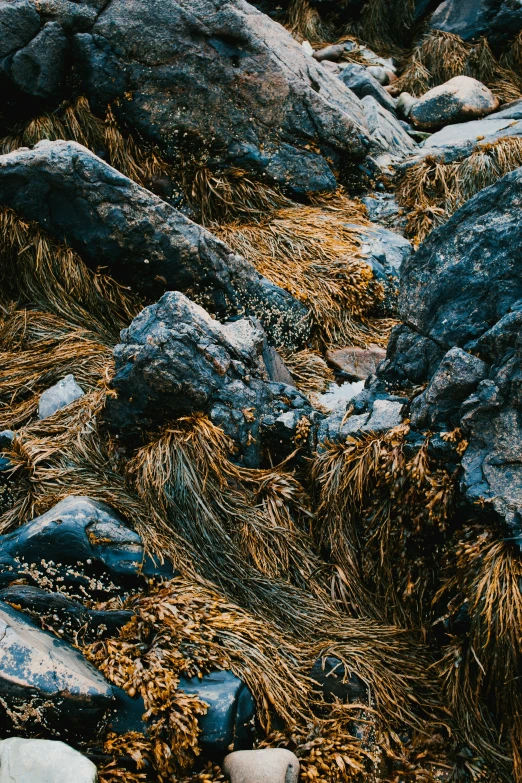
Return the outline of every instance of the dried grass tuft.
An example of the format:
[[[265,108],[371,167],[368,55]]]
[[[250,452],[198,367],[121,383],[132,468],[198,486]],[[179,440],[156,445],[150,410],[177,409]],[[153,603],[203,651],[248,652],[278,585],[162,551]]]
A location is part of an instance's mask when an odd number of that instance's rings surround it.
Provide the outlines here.
[[[263,275],[311,307],[315,328],[320,342],[327,347],[351,344],[364,345],[374,342],[385,344],[389,334],[389,323],[372,319],[372,313],[384,297],[382,286],[374,281],[372,269],[365,261],[361,248],[367,222],[362,208],[344,197],[338,201],[324,201],[322,206],[294,206],[280,210],[260,222],[239,223],[213,228],[230,247],[250,260]]]
[[[311,349],[306,349],[293,353],[280,351],[282,357],[287,368],[290,372],[296,384],[297,388],[306,394],[315,393],[321,394],[327,391],[330,384],[334,381],[335,377],[333,372],[319,352]]]
[[[319,47],[323,46],[335,40],[335,30],[322,20],[319,11],[311,6],[309,0],[291,0],[287,15],[286,26],[295,38],[301,42],[306,40],[314,46]]]
[[[430,156],[406,170],[397,188],[397,196],[400,204],[411,209],[408,219],[407,231],[417,244],[423,241],[431,230],[442,224],[463,204],[483,189],[493,184],[508,173],[522,166],[522,138],[515,136],[502,138],[490,143],[480,143],[471,155],[458,162],[444,163]]]
[[[355,29],[358,37],[381,51],[388,52],[402,46],[408,45],[412,34],[415,14],[415,0],[368,0],[362,11],[361,18]]]

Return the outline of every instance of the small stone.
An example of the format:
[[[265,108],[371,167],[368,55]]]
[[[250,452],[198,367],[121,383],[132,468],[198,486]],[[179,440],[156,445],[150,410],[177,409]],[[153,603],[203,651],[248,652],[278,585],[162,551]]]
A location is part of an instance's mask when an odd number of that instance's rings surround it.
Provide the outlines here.
[[[387,86],[390,82],[390,78],[389,74],[391,73],[381,66],[368,66],[367,71],[374,78],[383,86]]]
[[[53,386],[42,393],[39,400],[38,413],[40,419],[44,419],[51,416],[59,410],[65,407],[83,396],[84,392],[76,382],[73,375],[69,374]]]
[[[380,362],[384,360],[386,356],[386,352],[383,348],[373,345],[366,349],[353,346],[340,349],[331,350],[327,351],[326,357],[328,362],[351,378],[359,380],[366,380],[369,376],[374,374]]]
[[[297,756],[289,750],[280,748],[268,748],[248,751],[240,751],[229,754],[225,759],[223,770],[232,783],[297,783],[299,776],[300,765]]]
[[[414,97],[414,96],[407,92],[402,92],[399,96],[397,100],[396,107],[397,113],[402,117],[407,120],[409,118],[412,108],[416,104],[418,99]]]
[[[311,44],[307,41],[303,41],[301,45],[306,54],[313,56],[314,52],[314,50]]]
[[[457,76],[445,83],[428,91],[423,97],[418,100],[412,108],[409,116],[414,125],[418,128],[426,130],[441,128],[446,125],[478,119],[494,112],[499,107],[499,100],[485,85],[475,79],[465,76]]]
[[[24,739],[17,736],[0,741],[0,783],[95,783],[98,779],[96,766],[87,758],[63,742],[38,739]]]

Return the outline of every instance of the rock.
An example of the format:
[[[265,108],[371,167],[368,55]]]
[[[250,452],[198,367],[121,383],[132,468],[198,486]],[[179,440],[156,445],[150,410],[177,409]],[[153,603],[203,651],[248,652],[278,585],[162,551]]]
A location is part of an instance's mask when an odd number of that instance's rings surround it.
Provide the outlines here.
[[[396,106],[396,110],[399,115],[405,119],[408,119],[411,113],[412,108],[416,104],[418,99],[413,96],[407,92],[402,92],[399,96],[397,100]]]
[[[389,85],[392,79],[396,79],[395,74],[388,70],[382,66],[370,66],[366,69],[368,74],[372,76],[378,82],[383,86]]]
[[[365,232],[362,250],[373,269],[375,278],[385,284],[386,278],[393,277],[398,278],[403,264],[409,259],[413,252],[412,244],[400,234],[378,225],[373,225]]]
[[[502,105],[501,109],[490,115],[489,119],[501,119],[522,120],[522,98],[521,98]]]
[[[310,673],[310,678],[319,684],[324,697],[327,702],[338,700],[347,703],[369,704],[369,694],[367,685],[354,673],[348,674],[342,661],[332,656],[319,658],[315,663]]]
[[[146,140],[159,145],[168,158],[173,158],[181,147],[189,157],[194,150],[207,150],[208,166],[213,170],[240,168],[299,194],[336,188],[336,168],[346,158],[363,158],[367,139],[359,104],[340,82],[318,66],[284,28],[243,0],[115,0],[103,7],[89,32],[77,34],[73,40],[73,54],[78,67],[78,78],[92,105],[102,110],[110,101],[119,119]]]
[[[0,783],[73,783],[97,783],[98,778],[96,766],[88,759],[77,751],[62,742],[38,739],[26,739],[18,737],[13,737],[0,741]]]
[[[143,544],[139,535],[126,526],[118,514],[105,504],[83,496],[70,496],[59,502],[52,509],[8,534],[0,536],[0,561],[11,562],[13,573],[6,567],[2,572],[0,583],[6,586],[31,564],[40,564],[42,560],[57,564],[96,563],[115,580],[135,580],[141,574],[147,577],[170,577],[174,573],[170,564],[156,565],[149,556],[145,556]]]
[[[406,387],[412,383],[429,383],[426,391],[412,403],[412,424],[417,427],[428,425],[460,427],[468,444],[461,461],[461,503],[474,515],[483,513],[502,524],[508,535],[522,536],[522,427],[519,414],[522,383],[522,354],[520,336],[522,324],[522,275],[517,250],[522,240],[519,213],[522,196],[522,169],[518,169],[479,193],[456,212],[443,227],[434,231],[411,260],[404,264],[401,278],[400,315],[405,324],[391,338],[386,361],[379,369],[380,378],[397,386],[398,378]]]
[[[154,300],[166,290],[188,290],[214,312],[223,316],[238,312],[257,313],[275,344],[298,345],[309,333],[308,309],[287,293],[261,276],[245,259],[236,255],[222,242],[146,189],[128,179],[78,143],[60,141],[54,142],[42,141],[32,150],[23,148],[0,158],[0,203],[11,207],[25,218],[38,221],[49,233],[73,246],[94,269],[103,266],[121,283]]]
[[[406,226],[405,212],[404,208],[399,205],[393,193],[374,192],[360,198],[367,210],[369,218],[372,223],[382,225],[387,228],[403,232]]]
[[[164,295],[156,305],[145,308],[121,334],[121,342],[115,349],[115,373],[112,383],[118,398],[107,400],[106,417],[110,425],[133,437],[149,429],[161,426],[170,419],[200,411],[205,413],[234,440],[246,464],[258,466],[268,441],[281,455],[294,450],[293,438],[297,424],[304,416],[312,417],[312,409],[307,399],[293,387],[268,381],[265,365],[261,362],[265,336],[259,324],[247,319],[222,324],[211,318],[207,312],[180,293],[172,292]],[[295,423],[281,431],[276,422],[279,416],[288,412],[296,415]],[[274,427],[278,434],[269,434]]]
[[[40,419],[45,419],[83,396],[84,392],[76,382],[73,375],[69,374],[53,386],[49,388],[41,394],[38,407],[38,414]]]
[[[444,84],[430,90],[417,101],[410,111],[409,117],[413,124],[418,128],[427,130],[439,128],[445,125],[473,120],[489,114],[496,110],[499,104],[498,98],[484,85],[480,82],[467,76],[456,76]]]
[[[437,7],[430,20],[430,27],[457,35],[466,40],[476,40],[482,36],[486,35],[491,43],[498,45],[512,40],[522,28],[522,8],[518,0],[446,0]]]
[[[0,31],[0,70],[5,73],[5,68],[10,64],[4,58],[25,47],[37,33],[40,27],[40,18],[33,4],[28,0],[1,0],[0,5],[0,16],[1,20]]]
[[[382,348],[378,346],[372,346],[366,349],[353,346],[345,348],[332,350],[327,351],[326,356],[327,361],[350,378],[358,380],[365,380],[371,375],[375,374],[376,369],[380,362],[386,358],[386,351]]]
[[[76,643],[79,637],[84,644],[107,636],[116,635],[119,630],[133,618],[133,612],[126,610],[109,611],[88,609],[82,604],[69,598],[60,592],[52,592],[35,586],[15,584],[0,591],[0,600],[29,615],[35,623],[47,629],[51,628],[60,636]]]
[[[350,408],[354,411],[347,417],[347,411],[336,409],[319,424],[317,440],[320,444],[344,439],[348,436],[371,433],[378,434],[399,426],[403,420],[403,414],[406,408],[407,399],[385,394],[370,395],[370,399],[366,399],[364,391],[351,400]]]
[[[0,449],[5,448],[9,448],[14,440],[16,434],[11,430],[4,430],[0,432]]]
[[[300,766],[297,756],[289,750],[281,748],[265,748],[256,750],[234,752],[228,755],[225,759],[223,770],[231,783],[298,783]]]
[[[335,44],[324,47],[314,52],[313,55],[314,59],[320,62],[328,61],[338,63],[342,58],[344,54],[349,48],[344,42],[339,44]]]
[[[416,145],[400,124],[396,117],[379,104],[373,97],[368,96],[362,99],[362,105],[370,132],[372,147],[372,153],[386,153],[395,158],[400,160],[409,155],[416,149]]]
[[[230,671],[215,671],[201,678],[195,677],[191,679],[180,678],[179,689],[188,694],[195,694],[209,705],[207,713],[199,718],[200,731],[199,742],[205,757],[219,761],[231,749],[238,751],[252,747],[253,739],[253,720],[255,712],[255,703],[248,687]]]
[[[394,99],[384,90],[382,84],[374,76],[371,69],[355,63],[349,63],[342,71],[340,77],[344,84],[361,99],[367,96],[371,96],[386,109],[394,115],[396,108]],[[384,71],[383,67],[377,66],[372,67],[379,72]]]
[[[32,40],[24,47],[18,50],[12,58],[8,74],[16,87],[26,94],[36,98],[59,100],[65,82],[66,62],[69,49],[69,43],[60,25],[55,22],[48,22]]]
[[[84,741],[95,735],[99,723],[113,700],[112,688],[97,670],[73,647],[39,628],[23,614],[0,602],[0,701],[2,714],[2,724],[16,731],[37,731],[48,735],[80,738]]]
[[[310,43],[307,41],[303,41],[301,45],[306,54],[313,56],[314,52],[314,50]]]
[[[498,138],[514,135],[522,135],[522,122],[514,122],[509,118],[500,118],[495,114],[488,118],[448,126],[433,134],[424,142],[423,147],[427,154],[432,154],[442,147],[449,147],[452,158],[469,154],[478,146],[478,142],[485,139],[490,143]]]
[[[461,405],[487,376],[488,366],[484,361],[455,346],[443,358],[425,391],[415,399],[412,405],[410,419],[415,428],[437,428],[441,430],[452,430],[459,424],[459,410]]]

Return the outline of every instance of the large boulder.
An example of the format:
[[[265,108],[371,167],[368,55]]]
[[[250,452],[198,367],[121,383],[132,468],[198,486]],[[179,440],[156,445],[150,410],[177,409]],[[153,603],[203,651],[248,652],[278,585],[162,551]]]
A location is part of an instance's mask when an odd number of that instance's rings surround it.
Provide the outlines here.
[[[249,466],[258,466],[264,448],[270,448],[272,456],[282,458],[296,447],[293,441],[299,421],[304,417],[313,418],[313,412],[307,399],[293,387],[270,381],[262,358],[264,335],[258,324],[248,319],[232,321],[223,324],[211,318],[205,310],[177,291],[164,294],[159,302],[144,309],[121,334],[121,342],[115,349],[115,374],[111,382],[118,396],[107,400],[106,418],[110,425],[127,435],[135,435],[163,425],[166,421],[195,412],[204,412],[234,440],[242,457]]]
[[[12,737],[0,741],[0,783],[73,783],[97,783],[98,779],[96,766],[87,758],[63,742],[38,739],[26,739],[19,737]]]
[[[41,734],[68,737],[85,740],[96,735],[99,723],[114,700],[112,688],[99,672],[76,650],[50,633],[42,630],[23,614],[0,602],[0,725],[3,731],[37,731]]]
[[[221,317],[244,311],[258,315],[275,343],[298,344],[308,333],[308,309],[290,295],[261,276],[249,262],[232,252],[223,242],[153,194],[121,174],[88,150],[75,142],[42,141],[32,149],[23,148],[0,157],[0,204],[11,207],[26,219],[38,221],[47,232],[73,246],[94,269],[103,266],[119,281],[153,301],[169,290],[185,290]]]
[[[428,130],[439,128],[443,126],[477,119],[495,111],[499,105],[499,100],[487,87],[477,80],[467,76],[456,76],[444,84],[430,90],[415,103],[410,111],[409,118],[417,128]]]
[[[432,28],[455,34],[466,40],[476,40],[485,35],[494,44],[504,44],[513,39],[522,28],[522,7],[519,0],[444,0],[433,13],[430,22]]]
[[[283,27],[243,0],[115,0],[109,3],[44,0],[18,0],[0,3],[0,50],[7,54],[0,64],[0,73],[13,99],[9,108],[14,111],[22,105],[17,93],[50,103],[69,97],[71,90],[80,88],[100,113],[111,103],[119,120],[148,142],[159,146],[167,157],[174,160],[181,149],[186,158],[206,164],[213,170],[241,168],[298,194],[336,189],[336,175],[347,158],[364,158],[367,139],[364,120],[356,97],[315,62]]]
[[[411,408],[412,426],[418,430],[444,431],[459,426],[468,442],[462,461],[461,487],[463,500],[469,504],[470,513],[477,516],[483,507],[505,525],[510,534],[522,535],[522,418],[521,414],[522,364],[522,269],[518,250],[522,241],[522,225],[519,218],[522,201],[522,169],[517,169],[470,200],[441,228],[434,231],[415,255],[403,264],[400,314],[404,323],[391,338],[386,362],[379,369],[380,380],[409,387],[428,384],[426,390],[413,401]]]

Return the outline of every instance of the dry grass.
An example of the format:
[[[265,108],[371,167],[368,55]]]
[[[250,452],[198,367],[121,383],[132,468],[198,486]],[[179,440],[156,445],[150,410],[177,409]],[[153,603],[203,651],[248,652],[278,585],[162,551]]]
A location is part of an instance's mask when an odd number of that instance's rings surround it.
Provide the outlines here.
[[[301,42],[306,40],[316,48],[326,45],[335,39],[335,31],[321,19],[319,11],[311,6],[309,0],[291,0],[286,21],[286,26],[295,38]]]
[[[398,185],[397,196],[400,204],[412,210],[408,219],[407,231],[417,244],[424,240],[431,230],[442,224],[463,204],[483,189],[493,184],[508,173],[522,165],[522,138],[514,136],[502,138],[490,143],[482,142],[470,156],[460,161],[449,163],[443,163],[434,158],[429,157],[407,169]]]
[[[522,595],[520,589],[522,566],[520,551],[517,545],[498,536],[494,531],[468,527],[451,548],[447,564],[448,580],[435,599],[445,598],[449,616],[455,617],[463,609],[468,618],[469,628],[465,634],[452,638],[440,663],[449,705],[465,732],[466,740],[477,752],[497,759],[498,768],[511,772],[515,781],[522,781],[522,694],[520,686],[522,675]]]
[[[422,96],[427,90],[444,83],[455,76],[468,75],[486,84],[502,102],[508,102],[522,95],[522,79],[518,70],[507,67],[507,60],[500,64],[494,56],[485,37],[475,44],[465,43],[459,36],[438,30],[430,30],[413,50],[395,87],[399,91],[406,91],[418,97]]]
[[[333,372],[327,364],[319,352],[309,349],[305,349],[294,353],[280,351],[282,357],[287,368],[290,372],[298,389],[307,394],[315,393],[321,394],[325,392],[333,381],[335,377]]]
[[[325,201],[322,206],[295,206],[279,210],[264,220],[248,223],[237,223],[213,228],[232,249],[248,258],[264,276],[288,291],[311,308],[316,332],[322,346],[366,345],[372,342],[385,344],[389,334],[389,323],[372,319],[372,313],[384,296],[382,286],[374,281],[372,269],[365,261],[361,248],[367,223],[362,208],[344,197],[337,201]]]
[[[397,47],[408,45],[413,31],[415,8],[415,0],[368,0],[362,11],[361,18],[355,29],[357,37],[363,40],[380,51],[394,53]]]

